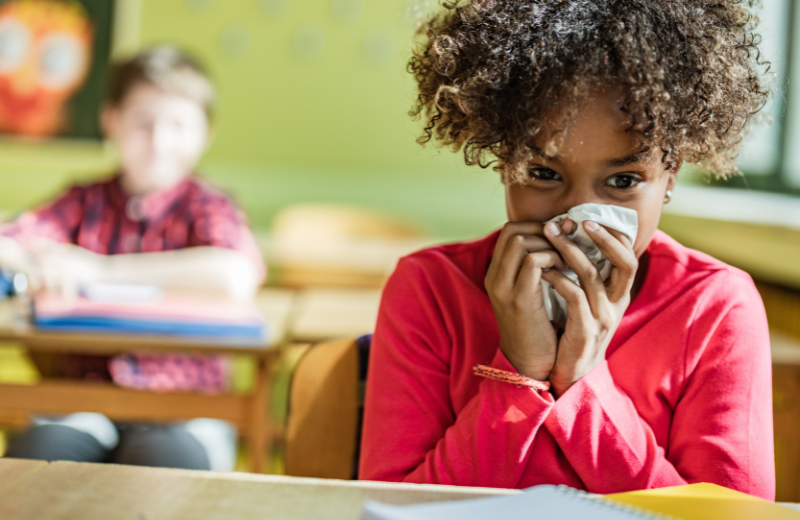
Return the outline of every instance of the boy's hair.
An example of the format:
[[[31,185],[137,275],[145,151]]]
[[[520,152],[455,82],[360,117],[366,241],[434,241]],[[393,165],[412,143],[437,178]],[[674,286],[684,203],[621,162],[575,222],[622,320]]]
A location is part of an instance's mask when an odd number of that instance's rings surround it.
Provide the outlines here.
[[[112,68],[107,98],[108,103],[113,106],[120,106],[135,87],[142,84],[152,85],[166,92],[182,96],[194,101],[203,108],[209,118],[211,118],[215,99],[215,88],[208,74],[199,62],[185,53],[171,46],[157,46],[144,51],[126,61],[117,64]]]
[[[565,117],[561,132],[575,116],[580,98],[596,88],[620,86],[626,95],[622,109],[630,116],[630,131],[641,137],[644,146],[660,147],[665,168],[674,168],[681,157],[721,177],[735,172],[739,144],[748,121],[764,106],[770,94],[759,73],[769,71],[769,64],[761,60],[757,46],[761,39],[753,32],[757,21],[750,10],[755,0],[454,0],[421,27],[420,32],[427,36],[407,65],[418,82],[418,97],[410,115],[425,118],[424,134],[418,140],[422,145],[433,139],[464,153],[467,164],[494,168],[518,181],[526,177],[533,139],[542,131],[545,119],[557,107]],[[555,143],[551,141],[542,146],[547,151]]]

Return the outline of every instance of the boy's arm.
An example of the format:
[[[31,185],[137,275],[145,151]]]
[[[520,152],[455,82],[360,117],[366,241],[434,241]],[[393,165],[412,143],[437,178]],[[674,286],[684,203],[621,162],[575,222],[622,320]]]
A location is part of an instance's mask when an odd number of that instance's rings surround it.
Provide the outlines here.
[[[27,211],[18,216],[14,221],[0,225],[0,267],[25,274],[33,281],[38,280],[38,267],[33,257],[34,252],[50,247],[50,244],[69,244],[83,217],[84,209],[85,189],[79,186],[73,186],[51,201],[33,210]]]
[[[170,251],[116,255],[100,255],[74,245],[52,244],[47,250],[34,255],[36,265],[45,286],[73,292],[81,285],[91,283],[104,283],[154,285],[170,290],[207,294],[234,300],[247,300],[254,296],[260,281],[260,270],[248,256],[241,252],[221,247],[203,246]]]
[[[259,286],[261,268],[255,265],[251,259],[242,252],[220,247],[206,246],[163,252],[123,255],[105,257],[105,266],[101,271],[101,282],[110,283],[146,283],[166,288],[187,291],[198,291],[223,296],[233,300],[245,300],[253,298]]]

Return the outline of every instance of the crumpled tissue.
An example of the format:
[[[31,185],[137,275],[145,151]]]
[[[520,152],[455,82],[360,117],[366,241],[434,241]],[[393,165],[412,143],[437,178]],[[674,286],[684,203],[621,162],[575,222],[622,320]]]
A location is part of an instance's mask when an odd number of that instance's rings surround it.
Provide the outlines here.
[[[634,243],[638,232],[638,215],[635,210],[619,206],[591,203],[586,203],[572,208],[566,213],[553,218],[548,222],[559,222],[566,219],[571,219],[576,225],[575,230],[568,236],[589,258],[596,266],[604,282],[610,275],[612,267],[611,262],[604,257],[597,246],[588,235],[582,224],[585,220],[590,220],[608,228],[613,229],[627,236]],[[567,303],[565,299],[559,295],[552,285],[542,279],[541,283],[545,307],[549,319],[559,330],[563,330],[568,316]],[[580,286],[577,274],[571,268],[563,272],[571,281]]]

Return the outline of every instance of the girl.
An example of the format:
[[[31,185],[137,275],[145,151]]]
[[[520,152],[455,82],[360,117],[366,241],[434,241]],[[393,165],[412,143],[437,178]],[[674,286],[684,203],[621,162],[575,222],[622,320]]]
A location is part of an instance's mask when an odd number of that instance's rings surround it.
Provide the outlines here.
[[[384,291],[370,362],[360,474],[364,479],[515,488],[558,483],[600,494],[708,481],[768,499],[775,499],[769,337],[763,305],[749,275],[681,245],[656,229],[663,204],[669,202],[679,169],[685,160],[720,176],[734,173],[738,145],[748,120],[762,107],[768,94],[759,76],[760,63],[748,1],[724,0],[474,0],[449,5],[425,25],[427,39],[409,63],[420,89],[414,113],[427,121],[421,143],[434,139],[464,153],[467,164],[493,165],[505,184],[508,224],[483,239],[424,250],[401,260]],[[607,281],[569,237],[577,223],[548,221],[585,202],[635,209],[639,225],[636,240],[590,221],[580,224],[613,266]],[[541,280],[548,282],[567,302],[568,318],[562,331],[550,324],[543,303]],[[568,266],[578,274],[579,287],[562,273]]]

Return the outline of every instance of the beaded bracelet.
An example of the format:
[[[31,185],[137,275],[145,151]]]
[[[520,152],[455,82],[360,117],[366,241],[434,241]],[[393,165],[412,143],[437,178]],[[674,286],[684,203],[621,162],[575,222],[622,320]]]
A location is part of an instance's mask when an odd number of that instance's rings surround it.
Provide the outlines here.
[[[518,386],[525,386],[542,391],[546,391],[550,389],[550,382],[546,381],[541,381],[516,373],[501,370],[477,363],[473,368],[473,374],[482,377],[508,383],[514,384]]]

